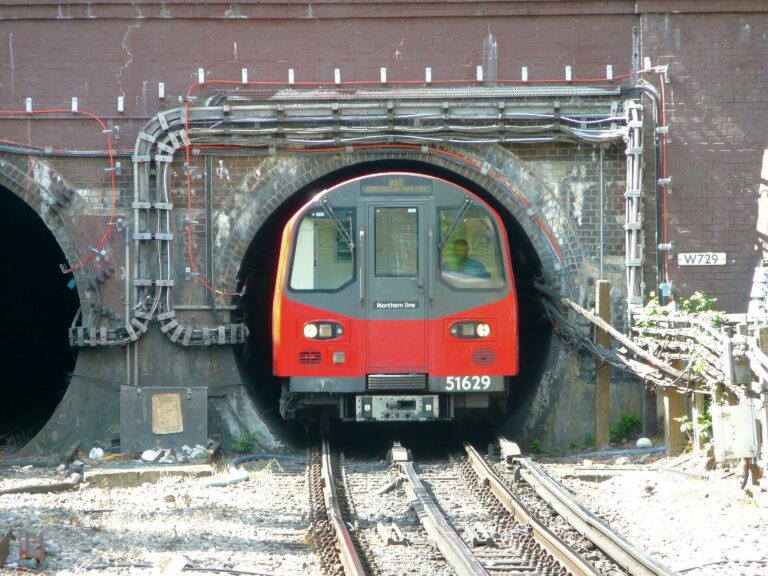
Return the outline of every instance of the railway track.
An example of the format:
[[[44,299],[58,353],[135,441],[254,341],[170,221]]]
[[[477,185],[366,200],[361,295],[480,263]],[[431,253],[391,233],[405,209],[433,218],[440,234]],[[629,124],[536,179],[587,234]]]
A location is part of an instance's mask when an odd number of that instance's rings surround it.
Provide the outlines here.
[[[324,574],[369,575],[399,574],[460,575],[500,575],[587,576],[629,574],[636,576],[669,576],[673,574],[613,532],[571,498],[569,494],[526,458],[510,457],[511,468],[487,460],[468,444],[464,453],[451,458],[450,462],[424,463],[416,466],[406,448],[396,444],[391,453],[391,463],[364,461],[346,462],[343,456],[333,456],[326,441],[322,449],[310,453],[308,470],[311,500],[312,534]]]
[[[502,440],[502,460],[491,464],[484,463],[485,467],[498,472],[497,479],[506,485],[512,484],[517,501],[535,514],[548,529],[566,541],[604,575],[655,576],[674,576],[673,572],[622,537],[574,499],[568,491],[550,477],[538,466],[530,460],[520,457],[515,448],[511,454],[509,444]],[[481,457],[477,454],[476,459],[480,461]]]
[[[353,514],[350,508],[343,485],[338,457],[332,454],[328,441],[323,439],[321,449],[310,449],[308,456],[308,482],[310,497],[310,534],[324,572],[327,576],[374,576],[378,574],[370,564],[365,551],[365,544],[356,530],[350,530]]]

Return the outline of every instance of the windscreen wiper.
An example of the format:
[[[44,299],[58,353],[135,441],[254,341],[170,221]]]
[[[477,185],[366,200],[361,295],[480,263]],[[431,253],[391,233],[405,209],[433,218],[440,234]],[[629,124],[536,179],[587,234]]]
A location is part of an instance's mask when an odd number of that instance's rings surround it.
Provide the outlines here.
[[[324,196],[320,202],[339,233],[351,251],[354,251],[355,244],[350,230],[347,230],[337,216],[329,202],[327,196]]]
[[[473,202],[472,198],[470,196],[466,196],[464,203],[459,210],[456,216],[449,227],[439,245],[439,249],[443,249],[449,240],[462,219],[469,209]]]

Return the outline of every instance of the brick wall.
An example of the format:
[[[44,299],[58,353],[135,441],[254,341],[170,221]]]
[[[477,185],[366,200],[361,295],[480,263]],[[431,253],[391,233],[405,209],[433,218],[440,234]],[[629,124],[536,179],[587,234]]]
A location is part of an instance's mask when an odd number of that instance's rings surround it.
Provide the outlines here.
[[[456,79],[473,80],[476,65],[495,70],[498,79],[518,79],[521,66],[528,66],[530,79],[563,78],[565,65],[573,66],[575,78],[601,77],[609,63],[617,74],[630,70],[635,56],[649,56],[653,63],[669,63],[671,83],[665,86],[670,124],[668,171],[674,178],[668,202],[668,236],[678,252],[726,251],[729,264],[719,268],[677,267],[676,260],[668,261],[670,278],[681,295],[700,288],[717,297],[727,311],[744,311],[753,267],[764,252],[757,239],[757,194],[767,129],[765,63],[768,39],[768,9],[763,2],[736,0],[723,6],[713,1],[661,3],[650,1],[498,2],[359,2],[277,3],[249,0],[237,4],[210,2],[122,3],[8,3],[0,18],[0,109],[23,109],[25,97],[32,97],[34,109],[69,109],[73,95],[79,99],[79,108],[98,114],[113,132],[115,148],[130,151],[143,122],[159,111],[177,106],[202,67],[209,84],[195,92],[199,97],[231,86],[212,85],[211,79],[239,80],[245,67],[251,81],[286,80],[289,67],[294,69],[297,82],[331,81],[334,68],[340,68],[344,82],[377,79],[379,68],[387,67],[389,81],[422,79],[428,65],[435,80]],[[103,129],[92,118],[64,114],[62,119],[39,116],[2,121],[2,137],[28,144],[71,149],[105,149]],[[569,160],[549,162],[566,206],[574,208],[573,218],[590,258],[595,256],[595,202],[578,191],[581,171],[594,169],[590,150],[572,149]],[[610,225],[624,206],[618,196],[622,162],[615,162],[618,172],[607,180]],[[649,224],[646,257],[653,262],[652,209],[645,217]],[[612,253],[622,250],[621,238],[610,236],[604,248]],[[640,32],[642,54],[635,54],[633,29]],[[117,113],[117,97],[124,96],[125,112]],[[165,99],[158,98],[159,82],[165,84]],[[83,68],[78,55],[87,55],[89,64]],[[550,153],[540,148],[534,155]],[[573,202],[580,195],[586,202]]]
[[[24,98],[32,97],[34,109],[70,108],[72,96],[79,98],[79,108],[91,112],[120,127],[119,146],[129,147],[146,118],[164,109],[178,107],[179,99],[197,79],[198,69],[203,67],[209,84],[194,93],[201,96],[225,87],[209,83],[212,79],[240,81],[242,68],[247,68],[249,81],[287,81],[289,68],[294,69],[296,82],[333,82],[335,68],[340,68],[343,81],[378,80],[380,67],[387,67],[389,81],[424,79],[425,67],[431,67],[433,80],[474,80],[477,65],[496,68],[497,79],[520,79],[522,65],[528,67],[530,80],[564,79],[564,66],[571,65],[576,78],[604,77],[605,65],[612,64],[616,74],[631,69],[631,34],[637,18],[624,9],[629,2],[610,2],[624,11],[620,14],[591,14],[604,8],[605,2],[579,1],[566,3],[540,2],[538,8],[526,2],[464,2],[450,3],[419,2],[398,4],[365,2],[337,5],[319,4],[310,18],[304,12],[308,5],[290,6],[288,12],[240,1],[239,5],[250,18],[225,18],[229,4],[198,5],[194,11],[167,1],[170,17],[164,17],[153,3],[135,5],[116,3],[94,7],[90,19],[81,8],[70,7],[71,18],[58,18],[54,7],[16,6],[18,20],[0,27],[0,109],[24,109]],[[22,142],[73,147],[105,145],[99,129],[86,119],[77,122],[36,120],[4,123],[8,134]],[[496,57],[484,49],[491,39],[496,42]],[[124,114],[117,113],[117,96],[124,96]],[[158,99],[159,82],[165,85],[165,100]],[[552,15],[530,15],[548,6]],[[88,67],[83,67],[77,55],[88,55]]]
[[[670,128],[667,172],[673,177],[668,203],[668,239],[675,242],[675,252],[727,252],[727,265],[715,267],[678,267],[676,259],[668,261],[670,277],[680,294],[687,295],[698,289],[718,298],[718,306],[732,312],[745,312],[754,267],[763,254],[756,229],[758,213],[758,189],[764,151],[768,143],[768,82],[765,75],[768,50],[768,13],[727,14],[647,15],[642,18],[644,54],[656,62],[670,64],[670,82],[666,87]]]
[[[578,239],[582,244],[584,255],[597,264],[600,256],[601,221],[600,216],[600,187],[601,171],[599,146],[561,143],[542,145],[529,145],[513,148],[512,152],[525,161],[530,169],[551,188],[563,205],[564,212],[574,228]],[[624,256],[624,220],[625,158],[623,144],[604,146],[602,171],[603,183],[603,216],[602,245],[604,258],[620,257]]]

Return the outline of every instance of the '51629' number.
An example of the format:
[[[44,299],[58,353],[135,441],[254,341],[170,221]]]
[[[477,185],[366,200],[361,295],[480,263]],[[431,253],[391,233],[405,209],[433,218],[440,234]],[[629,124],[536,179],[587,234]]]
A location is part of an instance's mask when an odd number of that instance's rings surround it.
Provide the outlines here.
[[[476,376],[450,376],[446,377],[446,383],[445,390],[448,391],[486,390],[490,387],[491,381],[491,377],[486,375],[484,376]]]

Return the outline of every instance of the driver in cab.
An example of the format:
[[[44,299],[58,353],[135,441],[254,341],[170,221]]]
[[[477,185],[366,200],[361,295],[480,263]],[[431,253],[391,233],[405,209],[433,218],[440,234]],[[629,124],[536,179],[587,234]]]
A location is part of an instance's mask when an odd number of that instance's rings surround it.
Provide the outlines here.
[[[459,238],[451,241],[445,249],[443,256],[442,267],[443,271],[478,278],[490,278],[490,274],[481,262],[473,258],[469,257],[469,246],[467,241],[463,238]]]

